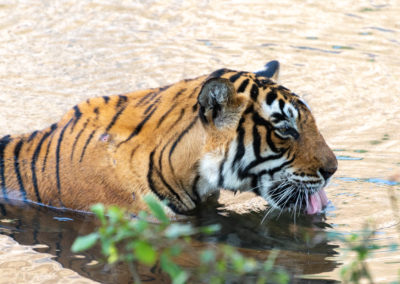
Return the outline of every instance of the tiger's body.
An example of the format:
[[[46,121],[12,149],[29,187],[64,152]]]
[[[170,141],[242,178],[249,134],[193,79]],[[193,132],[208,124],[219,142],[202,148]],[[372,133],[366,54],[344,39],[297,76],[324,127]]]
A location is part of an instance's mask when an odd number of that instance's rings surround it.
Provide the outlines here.
[[[224,69],[218,70],[210,75],[182,81],[166,87],[146,90],[120,95],[92,98],[75,106],[57,123],[43,130],[24,135],[6,136],[0,139],[0,176],[1,194],[4,199],[21,199],[26,202],[35,202],[56,207],[87,211],[94,203],[116,204],[134,212],[145,209],[142,197],[148,193],[152,193],[162,200],[167,200],[170,214],[188,214],[210,194],[222,188],[230,190],[251,190],[260,195],[275,207],[308,207],[311,195],[317,196],[337,167],[336,159],[319,132],[310,111],[298,96],[268,78],[278,72],[276,68],[265,73],[240,72]],[[299,191],[295,201],[290,201],[293,196],[281,192]],[[322,201],[311,209],[315,211],[324,205]]]

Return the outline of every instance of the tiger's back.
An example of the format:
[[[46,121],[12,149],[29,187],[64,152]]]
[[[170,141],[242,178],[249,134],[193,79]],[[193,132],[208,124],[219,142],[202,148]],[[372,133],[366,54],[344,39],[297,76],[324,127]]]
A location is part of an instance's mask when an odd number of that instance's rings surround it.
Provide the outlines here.
[[[299,131],[301,112],[309,121],[313,138],[323,151],[315,150],[309,162],[314,162],[313,170],[318,172],[322,168],[333,173],[336,168],[336,160],[321,136],[315,131],[316,127],[310,112],[297,96],[260,74],[220,69],[209,75],[187,80],[162,88],[152,89],[120,95],[90,99],[75,106],[57,123],[44,130],[25,135],[3,137],[0,142],[0,177],[2,194],[5,199],[19,199],[41,203],[52,206],[87,211],[93,203],[115,204],[125,207],[134,213],[145,208],[142,198],[146,193],[152,193],[162,200],[168,200],[170,213],[186,214],[195,208],[206,196],[222,187],[233,190],[242,190],[264,187],[255,191],[266,199],[270,198],[269,186],[261,185],[266,183],[264,175],[270,175],[271,187],[275,182],[268,162],[296,164],[292,156],[299,144],[296,137],[279,134],[275,125],[286,118],[296,124],[296,131],[305,136]],[[295,105],[289,113],[285,112],[285,105]],[[265,106],[270,106],[271,110],[264,110]],[[305,138],[301,141],[312,143]],[[302,170],[304,176],[307,170]]]

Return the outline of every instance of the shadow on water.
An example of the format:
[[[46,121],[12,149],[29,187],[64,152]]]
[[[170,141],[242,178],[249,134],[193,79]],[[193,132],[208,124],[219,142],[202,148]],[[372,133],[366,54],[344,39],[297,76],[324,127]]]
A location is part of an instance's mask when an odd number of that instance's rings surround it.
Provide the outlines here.
[[[325,228],[330,226],[320,217],[301,216],[294,224],[292,216],[282,214],[279,218],[273,217],[261,223],[265,213],[240,214],[208,207],[199,209],[196,217],[191,220],[194,226],[201,226],[219,223],[222,229],[214,235],[198,236],[192,241],[194,252],[207,247],[213,246],[217,243],[226,243],[237,247],[244,255],[261,260],[266,260],[272,248],[280,250],[277,263],[298,277],[305,274],[316,274],[331,271],[338,265],[332,258],[336,253],[337,246],[329,244],[326,238]],[[126,265],[121,264],[111,267],[101,261],[100,247],[96,247],[79,255],[71,253],[70,248],[77,236],[87,234],[93,231],[96,226],[96,221],[93,215],[59,210],[28,204],[10,204],[0,200],[0,234],[8,235],[21,244],[34,246],[35,251],[52,254],[55,260],[65,267],[73,270],[85,277],[104,283],[132,283],[133,280]],[[143,282],[158,283],[168,283],[168,277],[160,272],[160,268],[156,266],[150,269],[138,268]],[[178,263],[183,266],[189,268],[197,265],[191,253],[180,255]],[[299,283],[310,283],[317,280],[298,279]]]

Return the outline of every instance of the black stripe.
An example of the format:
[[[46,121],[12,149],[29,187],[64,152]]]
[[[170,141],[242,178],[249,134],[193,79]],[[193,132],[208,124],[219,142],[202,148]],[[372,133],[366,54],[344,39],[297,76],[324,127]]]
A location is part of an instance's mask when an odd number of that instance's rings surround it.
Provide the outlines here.
[[[134,137],[139,134],[144,125],[149,119],[153,114],[157,108],[155,106],[152,111],[139,123],[127,139],[119,143],[117,146],[118,148],[121,144],[125,143]]]
[[[233,83],[245,73],[243,72],[237,72],[236,74],[232,75],[229,79],[231,83]]]
[[[161,195],[156,188],[152,179],[154,163],[153,159],[154,157],[155,150],[154,150],[150,153],[149,160],[149,164],[148,168],[149,168],[147,176],[147,179],[149,187],[152,191],[153,193],[157,195],[157,196],[161,201],[165,199],[164,196]]]
[[[152,94],[154,95],[149,96],[148,99],[143,102],[143,105],[146,105],[150,103],[155,99],[157,98],[158,100],[158,97],[160,93],[161,92],[156,92],[154,93]]]
[[[130,162],[132,162],[132,159],[134,155],[136,152],[136,150],[141,146],[139,145],[138,145],[134,148],[133,149],[131,152],[130,157]]]
[[[135,105],[137,106],[146,105],[153,101],[154,99],[159,97],[161,94],[163,92],[168,89],[174,85],[167,85],[169,86],[162,87],[157,90],[158,91],[151,92],[147,94],[139,100],[139,102]]]
[[[167,117],[170,113],[170,112],[179,104],[175,103],[161,116],[161,117],[158,122],[156,128],[158,128],[163,122],[166,116]]]
[[[272,117],[274,121],[272,122],[277,123],[283,120],[286,120],[286,115],[284,114],[278,113],[274,113],[271,115],[271,119]]]
[[[260,88],[263,87],[263,83],[256,77],[257,78],[253,79],[254,82],[257,86],[258,87]]]
[[[278,90],[283,91],[290,92],[290,90],[285,87],[281,85],[277,87]]]
[[[169,144],[171,143],[174,137],[173,137],[171,138],[170,138],[168,142],[164,145],[160,153],[158,164],[160,172],[161,171],[162,171],[163,166],[162,165],[162,158],[164,154],[164,152]]]
[[[271,151],[276,152],[278,152],[278,150],[273,142],[271,137],[272,131],[273,130],[269,127],[268,126],[267,131],[266,140],[268,145],[271,150]]]
[[[171,193],[175,196],[176,202],[181,204],[187,208],[186,206],[179,195],[178,194],[166,181],[164,177],[160,171],[157,171],[158,176],[159,176],[161,181],[163,184],[169,191]],[[168,200],[171,201],[171,199]],[[174,206],[176,206],[175,204]]]
[[[154,150],[150,153],[149,160],[149,164],[148,168],[149,168],[147,176],[147,179],[149,187],[154,194],[162,201],[163,200],[165,200],[165,197],[159,192],[155,186],[152,175],[153,175],[154,165],[154,159],[153,161],[155,150]],[[167,205],[171,208],[171,210],[178,214],[184,214],[184,212],[181,212],[175,205],[170,202],[169,201]]]
[[[268,129],[272,129],[273,128],[271,122],[267,120],[262,117],[256,112],[254,112],[252,116],[252,121],[253,119],[254,124],[259,125],[261,125],[268,128]]]
[[[199,118],[196,116],[189,125],[189,126],[185,128],[174,142],[170,150],[169,155],[169,163],[172,171],[174,174],[174,171],[171,160],[172,155],[175,150],[175,149],[177,145],[181,140],[189,131],[195,124]]]
[[[47,147],[44,159],[43,161],[42,172],[46,171],[45,170],[48,156],[51,143],[52,143],[53,135],[54,130],[57,128],[57,124],[55,123],[50,126],[52,134],[51,132],[51,139],[50,139],[48,144]]]
[[[201,202],[201,198],[198,192],[197,187],[200,177],[200,176],[201,175],[197,174],[193,181],[192,190],[192,191],[194,194],[196,198],[196,204],[200,203]]]
[[[239,178],[243,179],[251,176],[252,174],[249,173],[250,170],[265,162],[280,159],[283,155],[284,153],[285,152],[274,155],[272,155],[264,157],[260,157],[260,158],[249,163],[244,169],[240,169],[238,173]]]
[[[79,132],[75,138],[72,148],[71,155],[71,161],[73,160],[74,152],[75,152],[75,148],[80,137],[88,124],[90,120],[89,118],[84,124]]]
[[[181,111],[179,117],[172,123],[170,127],[167,131],[167,133],[172,130],[175,126],[177,126],[180,121],[181,121],[184,114],[185,113],[185,109],[181,109]]]
[[[249,107],[248,106],[244,112],[244,114],[248,114],[253,112],[254,110],[254,106],[252,103]]]
[[[40,131],[34,131],[29,137],[27,141],[27,142],[31,142],[36,136],[39,132]]]
[[[220,69],[213,72],[207,77],[210,78],[218,78],[225,74],[226,73],[230,71],[231,70],[229,70],[225,68],[221,69]]]
[[[150,97],[157,94],[157,93],[153,91],[154,92],[149,92],[138,101],[135,106],[137,107],[140,106]]]
[[[61,199],[61,191],[60,172],[60,155],[61,145],[63,138],[65,132],[68,127],[72,121],[72,119],[70,119],[66,125],[63,128],[60,133],[57,144],[56,151],[56,174],[57,186],[59,197],[60,206],[64,207],[64,206]]]
[[[166,148],[172,141],[172,139],[170,139],[164,146],[160,153],[158,164],[159,166],[159,170],[157,171],[161,179],[161,180],[164,184],[169,190],[169,191],[175,195],[178,200],[179,201],[184,205],[186,206],[182,201],[180,197],[176,191],[168,184],[162,174],[162,159]],[[192,198],[189,193],[187,193],[190,199],[195,202]],[[184,189],[184,186],[181,187]]]
[[[186,90],[186,88],[184,88],[182,89],[176,93],[175,98],[175,99],[182,95]]]
[[[82,162],[84,156],[88,145],[92,139],[95,133],[95,130],[93,130],[90,134],[87,140],[86,141],[81,154],[79,162]]]
[[[22,196],[24,202],[28,201],[27,200],[26,191],[24,187],[22,179],[20,170],[19,155],[24,141],[23,140],[19,140],[15,147],[14,152],[14,164],[15,172]]]
[[[245,91],[246,88],[249,83],[249,79],[248,78],[244,80],[239,87],[237,91],[237,93],[241,93]]]
[[[293,155],[292,159],[289,160],[285,162],[279,166],[270,170],[267,171],[267,172],[271,177],[277,172],[281,170],[288,165],[289,165],[294,161],[295,157],[295,155]]]
[[[147,115],[150,110],[154,107],[157,107],[158,102],[159,104],[160,98],[157,98],[154,102],[150,104],[144,112],[144,115]]]
[[[199,90],[200,86],[198,86],[195,88],[194,89],[190,95],[189,94],[189,98],[192,98],[194,95],[199,93]]]
[[[107,96],[103,96],[104,103],[107,104],[109,102],[110,98]]]
[[[277,97],[276,89],[271,89],[271,91],[267,94],[267,98],[266,101],[268,105],[271,105],[273,102]]]
[[[75,106],[73,107],[74,111],[74,120],[73,124],[71,128],[71,132],[73,131],[75,126],[79,120],[81,118],[82,114],[78,106]]]
[[[252,118],[254,123],[257,125],[264,125],[267,131],[266,136],[266,140],[269,147],[273,152],[278,152],[278,151],[275,145],[272,140],[271,135],[272,130],[273,128],[270,122],[261,117],[258,113],[254,113]]]
[[[199,104],[196,102],[192,107],[192,112],[195,113],[197,111]]]
[[[127,97],[123,95],[119,95],[118,97],[118,101],[116,105],[116,108],[120,108],[121,107],[123,103],[127,102],[128,98]]]
[[[32,177],[33,186],[34,188],[37,202],[40,203],[42,202],[41,199],[37,182],[36,168],[36,164],[38,157],[40,153],[41,148],[45,139],[52,133],[52,129],[48,132],[44,133],[36,148],[32,157],[31,165]]]
[[[285,101],[281,99],[279,101],[279,106],[282,113],[284,113],[284,111]]]
[[[107,127],[105,132],[107,132],[113,127],[117,120],[124,110],[125,110],[126,106],[124,106],[120,108],[117,113],[116,113]]]
[[[202,106],[199,108],[199,112],[198,112],[201,122],[205,125],[207,125],[209,122],[206,116],[205,115],[205,108],[206,107]]]
[[[4,153],[7,146],[12,140],[11,136],[9,135],[5,136],[0,139],[0,178],[1,186],[3,197],[7,202],[8,199],[6,187],[5,172],[5,166]]]
[[[254,154],[257,160],[258,159],[261,157],[261,155],[260,157],[261,147],[261,138],[257,128],[257,125],[255,124],[254,123],[253,128],[253,148]]]
[[[251,99],[254,101],[258,101],[257,100],[259,93],[259,89],[256,84],[253,84],[250,92]]]
[[[246,118],[242,117],[239,122],[239,124],[237,130],[237,147],[236,152],[232,165],[233,168],[237,162],[238,163],[245,153],[245,149],[244,142],[245,131],[242,125],[245,121],[245,119]]]
[[[218,183],[218,187],[224,187],[224,177],[223,172],[225,163],[227,159],[227,158],[226,154],[225,156],[221,162],[219,169],[219,176]]]

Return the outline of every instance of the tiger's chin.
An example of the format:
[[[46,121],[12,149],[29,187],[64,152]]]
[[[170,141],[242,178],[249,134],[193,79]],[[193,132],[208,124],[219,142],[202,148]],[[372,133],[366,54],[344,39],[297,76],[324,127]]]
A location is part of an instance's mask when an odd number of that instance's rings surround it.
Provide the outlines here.
[[[273,208],[282,211],[287,210],[296,214],[305,213],[309,215],[321,214],[328,204],[329,200],[323,187],[323,185],[319,186],[314,185],[308,186],[303,183],[284,182],[275,184],[260,194],[269,204]]]

